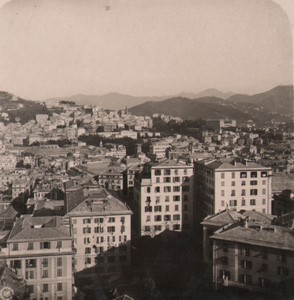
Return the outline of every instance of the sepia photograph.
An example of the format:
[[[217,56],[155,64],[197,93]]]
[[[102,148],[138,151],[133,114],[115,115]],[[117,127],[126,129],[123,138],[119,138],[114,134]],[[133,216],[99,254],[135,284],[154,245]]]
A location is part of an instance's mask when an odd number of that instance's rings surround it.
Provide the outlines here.
[[[294,139],[293,64],[294,0],[0,0],[0,300],[290,300],[294,298]]]

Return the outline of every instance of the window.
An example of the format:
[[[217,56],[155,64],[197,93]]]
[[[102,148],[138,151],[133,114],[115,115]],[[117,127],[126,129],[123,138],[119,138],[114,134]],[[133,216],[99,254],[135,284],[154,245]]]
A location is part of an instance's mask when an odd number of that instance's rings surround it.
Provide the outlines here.
[[[25,279],[34,279],[35,278],[35,274],[34,271],[25,271]]]
[[[169,196],[165,196],[165,202],[169,202],[170,200]]]
[[[179,211],[179,205],[175,205],[175,211]]]
[[[166,183],[170,183],[171,182],[171,178],[169,177],[164,177],[163,182]]]
[[[85,260],[85,264],[91,264],[91,258],[90,257],[86,257]]]
[[[221,206],[224,207],[225,205],[225,201],[223,200],[221,200]]]
[[[57,260],[57,266],[62,266],[62,257],[58,257]]]
[[[90,254],[91,252],[91,247],[86,247],[85,250],[85,254]]]
[[[150,226],[145,226],[145,230],[146,232],[150,232],[151,230]]]
[[[85,227],[84,226],[83,231],[84,234],[91,233],[91,228],[89,227]]]
[[[252,280],[252,277],[250,275],[246,274],[243,274],[239,275],[239,282],[242,283],[247,284],[251,284]]]
[[[253,181],[250,181],[250,185],[257,185],[259,183],[255,180],[251,180]]]
[[[247,200],[243,199],[241,201],[241,206],[246,206],[246,201]]]
[[[84,240],[84,244],[89,244],[90,242],[90,238],[89,237],[85,237]],[[95,227],[95,229],[96,229],[96,228]]]
[[[160,183],[160,177],[156,177],[156,183]]]
[[[180,177],[174,177],[173,180],[173,182],[180,182]]]
[[[231,175],[232,179],[236,178],[235,177],[235,172],[232,172]]]
[[[147,187],[147,193],[150,193],[151,192],[151,188],[149,187]]]
[[[225,177],[225,173],[221,173],[221,178],[224,179]]]
[[[246,185],[246,181],[241,181],[241,185],[244,186]]]
[[[33,250],[34,248],[34,243],[28,243],[28,250]]]
[[[250,195],[258,195],[258,190],[256,189],[250,189]]]
[[[230,200],[230,206],[237,206],[237,200]]]
[[[108,226],[107,228],[107,232],[110,233],[114,233],[115,231],[115,226]]]
[[[240,178],[247,178],[247,172],[240,172]]]
[[[165,215],[164,217],[164,221],[170,221],[171,220],[171,216],[169,215]]]
[[[251,172],[250,174],[251,178],[257,178],[257,172]]]
[[[277,270],[278,275],[288,276],[289,274],[289,269],[285,267],[278,267]]]
[[[185,177],[182,177],[182,181],[185,182],[189,182],[190,180],[191,179],[187,176],[183,176]]]
[[[57,283],[57,291],[62,291],[63,289],[63,284],[61,283]]]
[[[180,215],[176,214],[178,215],[173,215],[173,221],[179,221],[180,219]]]
[[[240,254],[243,256],[248,256],[249,258],[250,254],[250,248],[248,247],[244,247],[240,249]]]
[[[262,195],[266,195],[266,189],[262,189]]]
[[[264,171],[261,172],[261,177],[267,177],[268,175],[268,173]]]
[[[42,287],[42,292],[48,292],[49,290],[49,285],[47,284],[43,284]]]
[[[12,251],[18,251],[18,244],[14,243],[12,246]]]
[[[156,196],[156,200],[155,202],[157,205],[160,201],[160,196]]]
[[[236,194],[235,190],[231,190],[231,196],[235,196]]]
[[[161,231],[162,230],[162,226],[160,225],[155,225],[154,228],[155,231]]]
[[[166,205],[165,210],[168,211],[169,211],[169,205]]]
[[[241,194],[241,196],[246,196],[246,190],[244,189],[242,189]]]
[[[225,194],[225,190],[221,190],[221,196],[223,196],[224,198]]]
[[[161,174],[161,170],[156,169],[155,172],[155,176],[160,176]]]
[[[110,223],[114,223],[115,221],[115,217],[109,217],[108,222]]]
[[[180,192],[180,186],[174,186],[173,188],[173,192]]]
[[[25,259],[26,267],[27,268],[36,268],[36,259],[27,259],[26,261]]]
[[[171,192],[171,187],[169,186],[165,186],[164,188],[164,192],[169,193],[167,192]]]
[[[266,199],[262,199],[262,204],[265,205],[266,203]]]
[[[57,270],[57,277],[62,277],[62,270],[63,269],[59,268]]]
[[[158,215],[154,216],[154,221],[156,221],[157,222],[162,220],[162,216],[161,215]]]
[[[254,199],[250,199],[250,205],[255,206],[256,204],[256,200]]]
[[[48,270],[43,270],[42,274],[42,278],[48,278],[49,276]]]
[[[155,206],[154,208],[154,212],[161,212],[162,208],[161,206]]]
[[[145,206],[145,212],[152,212],[152,206]]]
[[[150,205],[151,199],[150,195],[149,197],[148,195],[146,198],[146,202],[149,206]]]
[[[58,249],[62,248],[62,241],[57,241],[57,248],[60,248]]]
[[[177,201],[175,202],[180,201],[180,196],[179,195],[175,195],[174,197],[173,195],[173,201]]]
[[[13,260],[9,262],[11,263],[10,264],[11,268],[17,269],[21,269],[21,260]]]
[[[48,258],[44,258],[42,261],[42,264],[43,268],[47,268],[49,263],[48,260]]]
[[[29,294],[34,294],[34,285],[28,285],[28,290]]]
[[[281,254],[277,255],[277,261],[284,263],[288,262],[287,261],[287,256],[284,254]]]
[[[173,230],[180,230],[180,224],[174,224],[173,226]]]
[[[91,224],[91,219],[89,218],[85,218],[87,219],[83,219],[83,224]]]
[[[241,262],[241,266],[245,269],[252,269],[252,262],[247,260],[242,260]]]
[[[160,187],[156,186],[158,187],[155,187],[155,193],[160,193]]]
[[[170,175],[170,170],[166,169],[168,170],[164,170],[164,175]]]
[[[231,185],[231,186],[235,186],[236,185],[234,180],[233,182],[232,180]]]
[[[221,186],[225,186],[225,181],[221,181]]]

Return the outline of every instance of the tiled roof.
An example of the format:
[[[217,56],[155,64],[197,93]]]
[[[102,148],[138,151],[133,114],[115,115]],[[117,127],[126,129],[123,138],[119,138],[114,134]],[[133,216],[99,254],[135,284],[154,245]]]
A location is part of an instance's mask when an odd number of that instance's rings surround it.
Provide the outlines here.
[[[69,216],[86,215],[101,215],[122,214],[120,213],[127,214],[132,214],[131,210],[127,206],[127,205],[122,202],[118,199],[116,194],[113,192],[100,187],[99,189],[97,186],[96,190],[89,190],[89,194],[76,206],[72,209],[67,211]]]
[[[274,225],[261,226],[260,222],[248,222],[248,226],[234,224],[226,228],[223,228],[217,231],[211,238],[248,244],[281,249],[289,250],[294,251],[294,239],[293,230],[286,227]]]
[[[214,215],[206,217],[201,224],[203,225],[207,225],[218,226],[220,227],[225,225],[237,222],[243,219],[245,219],[244,218],[241,213],[236,212],[228,209],[226,209]]]
[[[17,219],[11,232],[8,239],[8,242],[23,241],[32,241],[37,240],[41,241],[50,240],[71,239],[70,235],[69,228],[62,225],[62,219],[59,217],[32,217],[29,215],[25,215],[18,219]]]
[[[186,167],[189,165],[186,165],[186,164],[179,161],[168,159],[165,160],[160,162],[154,165],[153,167]]]

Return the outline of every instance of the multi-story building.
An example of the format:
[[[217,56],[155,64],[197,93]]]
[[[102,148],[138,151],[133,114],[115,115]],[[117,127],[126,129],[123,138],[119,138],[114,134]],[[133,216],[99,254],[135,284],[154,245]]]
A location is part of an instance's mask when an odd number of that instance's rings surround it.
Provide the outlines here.
[[[167,159],[159,163],[152,165],[145,169],[135,178],[134,195],[134,200],[137,204],[139,219],[139,227],[140,235],[147,235],[154,236],[167,229],[179,231],[189,231],[193,229],[193,217],[194,213],[193,192],[193,166]]]
[[[168,142],[164,141],[156,141],[158,142],[153,142],[153,143],[149,145],[149,150],[147,154],[149,158],[153,161],[158,161],[158,160],[166,157],[167,155],[167,150],[170,146],[170,144]]]
[[[245,221],[241,224],[234,224],[230,226],[224,227],[214,233],[211,238],[213,241],[213,280],[216,289],[222,286],[231,286],[258,292],[279,293],[285,297],[287,292],[292,288],[294,277],[294,244],[293,229],[287,227],[262,223],[254,221]]]
[[[130,264],[131,215],[131,210],[113,194],[98,186],[94,185],[88,185],[83,188],[79,186],[74,186],[66,188],[66,200],[65,205],[66,215],[69,219],[71,229],[74,243],[74,248],[76,249],[75,258],[75,272],[79,272],[91,268],[97,273],[102,274],[119,272],[124,267]]]
[[[207,128],[212,129],[210,130],[215,130],[219,131],[220,129],[227,128],[236,127],[236,120],[220,119],[209,119],[211,120],[207,120],[206,123]]]
[[[32,217],[28,214],[16,220],[7,240],[7,248],[2,250],[2,259],[6,259],[7,264],[26,280],[30,291],[30,299],[48,299],[66,300],[72,298],[72,240],[69,228],[63,225],[63,220],[59,217]]]
[[[247,161],[243,161],[233,158],[234,159],[207,160],[197,161],[194,163],[195,185],[195,198],[197,205],[199,222],[207,216],[218,212],[226,208],[237,210],[254,210],[269,214],[271,213],[271,178],[272,174],[271,169],[256,163]]]

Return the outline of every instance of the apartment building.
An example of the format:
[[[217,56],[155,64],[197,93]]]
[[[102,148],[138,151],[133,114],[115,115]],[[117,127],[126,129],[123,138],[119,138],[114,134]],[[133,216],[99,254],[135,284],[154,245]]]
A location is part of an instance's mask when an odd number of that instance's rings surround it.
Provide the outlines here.
[[[141,236],[146,235],[154,236],[167,229],[179,231],[191,231],[193,228],[194,205],[193,200],[193,166],[167,159],[159,163],[147,167],[135,178],[134,195],[134,200],[137,204],[139,219],[139,231]]]
[[[32,217],[28,214],[16,220],[7,240],[7,248],[2,250],[1,254],[9,266],[25,279],[29,288],[30,295],[30,299],[66,300],[72,298],[72,237],[71,239],[69,228],[63,225],[63,220],[59,217]]]
[[[226,208],[237,210],[254,210],[269,214],[271,213],[271,182],[272,172],[270,168],[261,165],[254,162],[244,161],[234,158],[228,159],[195,161],[194,165],[195,183],[195,198],[197,205],[199,222],[207,216],[218,212]]]
[[[294,275],[294,244],[293,229],[287,227],[276,225],[266,224],[254,221],[245,222],[221,228],[211,238],[213,241],[213,280],[216,290],[222,286],[235,287],[258,292],[283,295],[284,300],[293,285]]]
[[[114,273],[121,271],[122,268],[130,264],[131,217],[132,211],[114,194],[94,184],[83,187],[77,186],[68,187],[66,190],[66,201],[65,203],[66,217],[68,217],[72,233],[75,251],[75,256],[74,260],[75,272],[79,272],[91,268],[93,272],[97,274]]]

